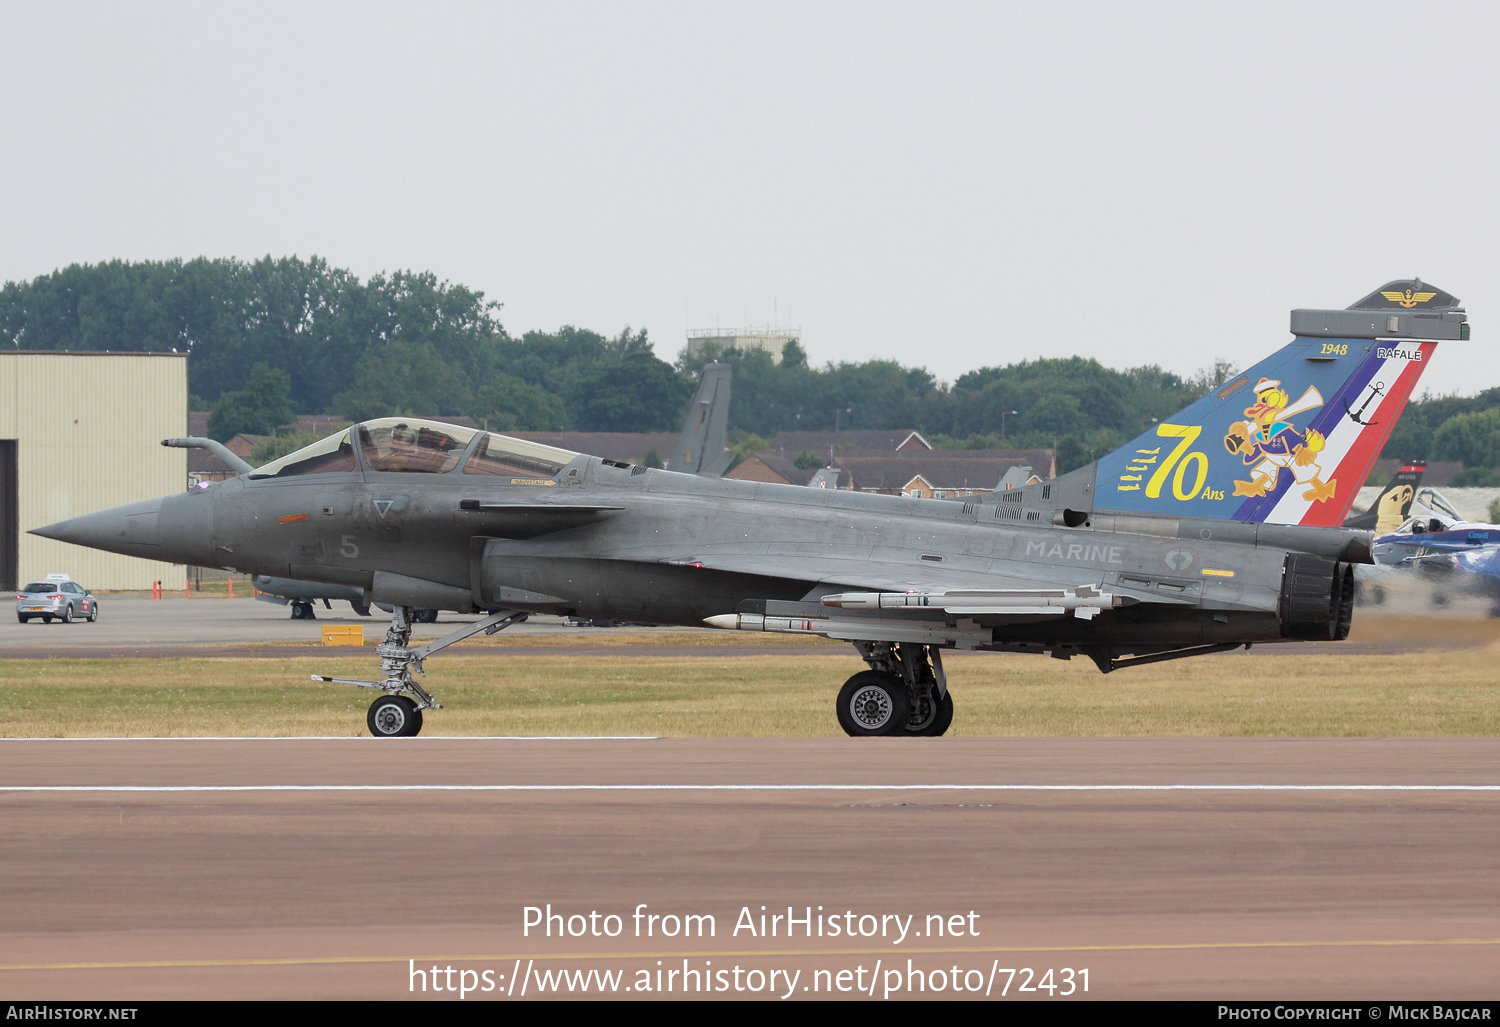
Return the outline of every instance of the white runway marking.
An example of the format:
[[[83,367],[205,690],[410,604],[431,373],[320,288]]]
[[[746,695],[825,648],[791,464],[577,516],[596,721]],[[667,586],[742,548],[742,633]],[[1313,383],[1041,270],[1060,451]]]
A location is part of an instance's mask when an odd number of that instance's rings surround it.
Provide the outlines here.
[[[1500,793],[1500,784],[890,784],[826,784],[341,784],[166,785],[38,785],[0,786],[0,793],[240,793],[263,792],[791,792],[921,792],[944,791],[971,792],[1359,792],[1457,792]]]

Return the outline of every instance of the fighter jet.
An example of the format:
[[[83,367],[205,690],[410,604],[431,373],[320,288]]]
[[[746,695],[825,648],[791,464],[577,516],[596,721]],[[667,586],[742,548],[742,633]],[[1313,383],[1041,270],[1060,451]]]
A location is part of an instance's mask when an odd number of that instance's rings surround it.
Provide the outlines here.
[[[1377,526],[1373,543],[1374,568],[1361,568],[1361,576],[1370,583],[1370,598],[1378,604],[1384,601],[1385,584],[1397,584],[1401,578],[1421,577],[1434,586],[1433,602],[1443,606],[1456,594],[1481,596],[1491,601],[1490,617],[1500,616],[1500,525],[1473,521],[1463,516],[1443,494],[1428,486],[1406,501],[1405,517],[1397,524]]]
[[[704,368],[697,391],[687,413],[677,447],[666,466],[669,470],[720,478],[736,454],[726,446],[732,365],[712,361]],[[372,605],[364,589],[317,581],[306,581],[268,575],[256,575],[252,580],[258,600],[290,605],[292,619],[315,619],[314,603],[321,601],[329,610],[331,601],[347,601],[358,616],[369,617]],[[256,468],[215,440],[202,437],[185,437],[162,440],[162,446],[176,448],[198,448],[211,451],[240,474],[253,474]],[[411,616],[415,623],[436,623],[439,610],[417,608]]]
[[[943,734],[955,714],[941,655],[952,648],[1087,657],[1103,671],[1293,639],[1332,641],[1347,637],[1353,610],[1353,565],[1371,560],[1370,533],[1339,526],[1439,340],[1468,339],[1467,315],[1448,293],[1403,280],[1386,285],[1345,310],[1293,310],[1292,342],[1116,451],[1070,474],[960,503],[711,478],[586,456],[492,433],[409,418],[381,418],[354,426],[251,472],[192,492],[120,507],[36,529],[43,536],[141,557],[346,585],[394,607],[377,680],[314,678],[377,690],[366,724],[376,736],[414,735],[439,703],[415,678],[432,654],[479,631],[492,633],[537,613],[750,631],[813,634],[850,642],[867,667],[844,683],[834,702],[838,723],[851,736]],[[411,612],[420,607],[489,615],[426,646],[411,647]]]

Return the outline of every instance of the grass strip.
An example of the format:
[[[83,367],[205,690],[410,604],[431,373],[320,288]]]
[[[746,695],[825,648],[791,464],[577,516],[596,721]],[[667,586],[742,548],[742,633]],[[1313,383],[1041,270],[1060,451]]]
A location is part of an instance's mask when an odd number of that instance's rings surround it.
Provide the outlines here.
[[[946,664],[957,707],[951,735],[1033,737],[1143,736],[1378,737],[1492,736],[1500,733],[1500,681],[1493,672],[1500,647],[1398,654],[1281,656],[1235,653],[1101,674],[1088,661],[994,654],[951,654]],[[841,682],[863,666],[853,654],[798,647],[783,656],[665,657],[548,655],[540,648],[504,661],[458,655],[435,659],[425,683],[447,707],[428,714],[424,733],[448,735],[642,734],[693,737],[835,736],[832,702]],[[376,669],[369,657],[334,656],[284,659],[22,660],[0,662],[0,737],[361,735],[372,691],[309,682],[310,673],[370,678]]]

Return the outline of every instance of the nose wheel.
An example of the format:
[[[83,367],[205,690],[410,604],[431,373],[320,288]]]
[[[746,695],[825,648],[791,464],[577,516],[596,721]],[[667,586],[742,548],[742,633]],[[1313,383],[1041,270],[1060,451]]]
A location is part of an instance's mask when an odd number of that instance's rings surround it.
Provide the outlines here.
[[[375,737],[408,737],[417,735],[423,724],[423,710],[443,708],[415,679],[412,672],[425,676],[423,661],[450,645],[479,633],[492,634],[527,619],[527,613],[497,612],[484,619],[462,627],[438,640],[416,648],[409,647],[414,610],[409,607],[396,606],[393,611],[391,625],[384,639],[376,648],[385,677],[378,681],[312,675],[311,681],[352,685],[361,688],[377,689],[387,693],[372,704],[367,715],[367,726]]]
[[[420,732],[423,722],[422,711],[413,700],[403,695],[387,695],[378,699],[370,706],[367,716],[367,724],[372,735],[379,737],[413,737]]]

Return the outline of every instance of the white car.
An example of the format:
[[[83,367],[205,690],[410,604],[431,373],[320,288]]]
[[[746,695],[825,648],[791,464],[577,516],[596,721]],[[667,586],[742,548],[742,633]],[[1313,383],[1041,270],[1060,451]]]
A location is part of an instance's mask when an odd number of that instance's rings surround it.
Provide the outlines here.
[[[92,623],[98,619],[99,611],[98,600],[82,586],[63,575],[49,575],[47,580],[30,582],[17,594],[17,615],[19,622],[26,623],[37,616],[45,623],[51,623],[54,617],[67,624],[80,617]]]

